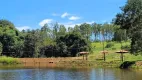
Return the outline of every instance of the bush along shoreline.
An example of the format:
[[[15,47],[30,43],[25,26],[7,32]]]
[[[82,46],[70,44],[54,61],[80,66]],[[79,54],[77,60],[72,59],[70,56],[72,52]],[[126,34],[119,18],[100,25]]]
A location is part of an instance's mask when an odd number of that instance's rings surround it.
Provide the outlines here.
[[[20,64],[20,63],[17,58],[8,57],[4,56],[1,56],[0,59],[0,64],[5,65],[11,65]]]

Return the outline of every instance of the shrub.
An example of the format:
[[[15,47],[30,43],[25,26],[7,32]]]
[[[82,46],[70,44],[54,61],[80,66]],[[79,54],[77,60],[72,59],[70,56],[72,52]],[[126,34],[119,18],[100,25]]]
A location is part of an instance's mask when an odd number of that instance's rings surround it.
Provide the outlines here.
[[[116,50],[116,48],[112,48],[112,50]]]
[[[71,34],[67,34],[64,36],[60,36],[62,37],[57,38],[56,42],[57,44],[58,52],[59,52],[61,57],[75,57],[78,52],[85,51],[91,51],[91,46],[90,42],[83,38],[84,37],[79,34],[75,34],[73,33]]]
[[[106,48],[110,48],[114,46],[114,44],[112,43],[106,43],[108,44],[104,47]]]
[[[120,47],[125,50],[130,50],[130,46],[129,45],[125,45],[125,46]]]
[[[17,59],[15,58],[3,56],[1,56],[0,59],[0,63],[5,64],[18,64],[19,63]]]

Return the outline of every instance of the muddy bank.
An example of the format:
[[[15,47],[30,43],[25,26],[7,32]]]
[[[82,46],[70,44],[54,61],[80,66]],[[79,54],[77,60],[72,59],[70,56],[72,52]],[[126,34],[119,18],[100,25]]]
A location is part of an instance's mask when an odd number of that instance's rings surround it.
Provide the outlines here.
[[[106,62],[102,61],[97,61],[93,60],[95,61],[87,60],[83,60],[83,58],[81,57],[67,57],[63,58],[18,58],[19,61],[23,67],[28,68],[49,68],[47,67],[52,68],[59,68],[57,67],[62,68],[86,68],[101,67],[106,67],[121,68],[119,67],[123,64],[125,65],[126,62],[116,61],[104,61]],[[135,68],[142,69],[142,61],[138,61],[133,64],[133,65],[127,67],[130,68]]]
[[[79,62],[77,61],[82,61],[82,57],[67,57],[65,58],[18,58],[19,62],[25,67],[29,67],[40,68],[41,67],[42,68],[51,67],[55,68],[53,67],[63,67],[60,65],[64,65],[64,63],[61,62],[67,62],[65,64],[66,64],[71,61],[75,62],[73,61]]]
[[[99,67],[119,67],[120,63],[121,62],[112,62],[114,61],[110,62],[98,61],[82,60],[84,59],[81,57],[67,57],[65,58],[19,58],[20,63],[25,67],[27,67],[31,68],[29,67],[33,68],[31,67],[36,68],[40,68],[53,67],[51,68],[58,67],[73,68],[84,68]]]

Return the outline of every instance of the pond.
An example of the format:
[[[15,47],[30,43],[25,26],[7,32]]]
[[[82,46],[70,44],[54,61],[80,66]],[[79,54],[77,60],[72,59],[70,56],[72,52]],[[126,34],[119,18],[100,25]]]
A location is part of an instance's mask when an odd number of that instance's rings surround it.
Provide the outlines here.
[[[37,69],[23,69],[17,68],[19,69],[0,69],[0,80],[142,80],[142,71],[138,70],[129,70],[127,69],[125,70],[113,68],[100,68],[84,69],[67,69],[59,68],[55,69],[55,68]]]

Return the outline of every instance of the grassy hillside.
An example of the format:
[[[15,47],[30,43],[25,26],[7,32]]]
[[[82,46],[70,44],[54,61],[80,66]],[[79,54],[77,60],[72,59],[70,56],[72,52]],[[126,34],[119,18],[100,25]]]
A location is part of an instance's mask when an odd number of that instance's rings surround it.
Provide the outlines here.
[[[114,45],[108,48],[106,48],[104,49],[108,51],[108,53],[106,55],[106,61],[119,61],[120,59],[120,54],[114,52],[121,50],[121,43],[117,42],[110,42],[109,43]],[[99,60],[103,59],[103,54],[101,52],[103,49],[103,44],[100,42],[95,42],[91,44],[93,51],[93,53],[89,55],[89,60]],[[127,54],[124,54],[124,61],[133,61],[142,60],[142,55],[138,55],[136,56],[129,53],[125,53]],[[130,42],[122,42],[122,46],[127,46],[125,45],[130,46]],[[105,44],[105,48],[108,43],[109,42],[107,42],[103,43]]]

